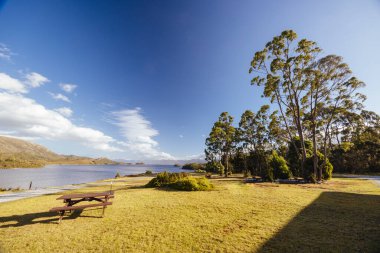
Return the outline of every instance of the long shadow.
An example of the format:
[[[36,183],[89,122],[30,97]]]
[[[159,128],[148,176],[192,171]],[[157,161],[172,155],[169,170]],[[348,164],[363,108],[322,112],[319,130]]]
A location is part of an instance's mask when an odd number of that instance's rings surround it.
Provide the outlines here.
[[[380,195],[372,195],[331,192],[324,192],[314,202],[304,209],[273,237],[266,242],[258,252],[345,252],[380,252]]]
[[[18,227],[40,223],[50,223],[55,222],[57,223],[59,217],[56,212],[41,212],[39,213],[34,213],[19,215],[15,215],[4,217],[0,217],[0,228],[14,227]],[[75,219],[81,215],[82,211],[83,210],[76,210],[69,215],[66,214],[63,218],[63,220],[70,219]]]

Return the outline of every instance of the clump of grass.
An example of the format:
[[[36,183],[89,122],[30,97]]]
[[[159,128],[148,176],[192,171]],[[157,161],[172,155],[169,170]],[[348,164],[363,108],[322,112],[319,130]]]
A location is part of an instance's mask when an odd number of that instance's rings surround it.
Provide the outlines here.
[[[115,178],[120,178],[121,176],[119,172],[117,172],[115,176]]]
[[[147,184],[146,183],[146,187],[165,187],[172,188],[177,190],[190,191],[200,191],[211,190],[214,186],[205,178],[195,178],[186,173],[175,173],[161,172]]]

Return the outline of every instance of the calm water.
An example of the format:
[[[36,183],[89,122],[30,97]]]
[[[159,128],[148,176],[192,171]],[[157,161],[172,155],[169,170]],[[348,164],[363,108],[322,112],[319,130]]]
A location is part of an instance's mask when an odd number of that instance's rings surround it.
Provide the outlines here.
[[[0,187],[4,188],[13,187],[11,188],[19,187],[27,190],[31,181],[33,182],[32,189],[56,186],[61,186],[71,184],[75,184],[91,182],[103,179],[113,178],[118,171],[121,175],[128,175],[132,174],[143,173],[147,170],[150,170],[154,172],[161,172],[165,171],[172,172],[178,172],[182,171],[180,167],[176,167],[171,165],[50,165],[43,168],[13,169],[0,169]]]

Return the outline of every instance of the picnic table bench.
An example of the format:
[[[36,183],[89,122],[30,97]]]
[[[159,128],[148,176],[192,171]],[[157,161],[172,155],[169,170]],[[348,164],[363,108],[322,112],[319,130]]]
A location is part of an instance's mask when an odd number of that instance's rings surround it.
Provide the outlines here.
[[[58,212],[60,216],[58,223],[60,223],[66,211],[69,211],[88,208],[101,206],[103,207],[102,216],[103,217],[105,212],[105,208],[113,203],[108,201],[115,196],[113,191],[107,191],[105,192],[93,192],[89,193],[71,194],[61,196],[56,200],[63,200],[66,206],[50,208],[50,212]],[[75,205],[84,201],[90,202],[95,201],[99,203],[92,204],[80,205]]]

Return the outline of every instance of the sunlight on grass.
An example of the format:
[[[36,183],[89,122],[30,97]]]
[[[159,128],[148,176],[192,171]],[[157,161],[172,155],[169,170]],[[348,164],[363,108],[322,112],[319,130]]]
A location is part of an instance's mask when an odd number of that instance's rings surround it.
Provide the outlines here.
[[[367,222],[356,222],[349,232],[344,225],[342,233],[351,233],[359,237],[327,236],[322,244],[336,250],[343,243],[365,245],[375,235],[379,235],[379,227],[372,223],[374,219],[378,221],[380,204],[378,198],[362,199],[357,203],[353,193],[359,193],[363,196],[379,197],[380,191],[371,181],[352,179],[335,179],[324,185],[281,185],[268,183],[254,184],[244,184],[239,180],[227,179],[211,180],[216,187],[214,191],[202,192],[189,192],[169,191],[135,187],[145,184],[150,178],[145,178],[121,178],[113,181],[113,187],[116,191],[113,205],[107,208],[105,218],[100,218],[102,209],[88,210],[65,217],[60,225],[56,224],[58,218],[56,214],[47,212],[51,207],[63,205],[60,201],[55,200],[60,194],[55,194],[0,204],[0,248],[12,252],[31,252],[62,251],[63,244],[67,252],[89,251],[122,252],[254,252],[262,249],[277,250],[283,243],[283,230],[288,231],[292,240],[301,225],[314,224],[319,228],[307,236],[300,236],[298,245],[308,245],[310,238],[327,228],[334,228],[334,217],[339,216],[338,223],[341,227],[344,219],[363,219],[357,215],[370,214]],[[109,190],[109,185],[94,185],[85,189],[77,189],[76,192],[99,191]],[[367,238],[362,238],[363,226],[373,234]],[[348,195],[322,195],[337,192],[347,192]],[[354,213],[357,217],[350,215],[351,210],[356,209]],[[325,220],[320,218],[328,215],[332,216]],[[352,242],[345,242],[348,237]],[[337,243],[337,237],[341,244]]]

